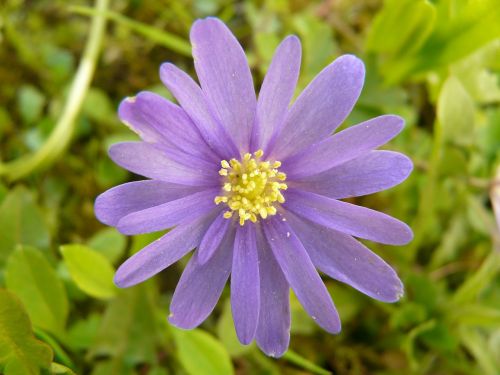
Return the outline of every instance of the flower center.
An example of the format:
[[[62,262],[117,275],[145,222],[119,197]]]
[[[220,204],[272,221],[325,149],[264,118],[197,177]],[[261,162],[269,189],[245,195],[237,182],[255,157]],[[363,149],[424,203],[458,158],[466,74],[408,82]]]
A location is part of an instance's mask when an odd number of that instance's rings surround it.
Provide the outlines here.
[[[285,200],[281,190],[287,190],[287,185],[281,181],[286,181],[286,175],[278,170],[281,165],[280,161],[261,161],[263,154],[263,150],[259,150],[251,154],[246,152],[241,161],[234,159],[221,161],[222,170],[220,168],[219,174],[224,177],[223,189],[224,195],[216,196],[214,200],[217,205],[221,203],[226,203],[229,209],[224,214],[224,218],[230,219],[236,211],[238,215],[240,225],[244,225],[245,221],[249,220],[253,222],[257,222],[259,216],[264,219],[271,215],[275,215],[277,211],[275,206],[276,202],[284,204]]]

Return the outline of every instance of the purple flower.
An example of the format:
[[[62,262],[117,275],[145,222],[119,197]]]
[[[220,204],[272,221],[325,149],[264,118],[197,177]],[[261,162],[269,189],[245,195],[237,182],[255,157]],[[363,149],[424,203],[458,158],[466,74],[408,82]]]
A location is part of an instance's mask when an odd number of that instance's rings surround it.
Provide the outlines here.
[[[122,121],[142,137],[142,141],[114,144],[108,152],[115,163],[150,180],[126,183],[111,189],[97,198],[95,208],[98,219],[128,235],[157,231],[173,227],[169,232],[128,259],[117,271],[115,281],[120,288],[132,286],[157,274],[196,248],[177,286],[171,302],[169,322],[187,330],[201,324],[213,310],[229,277],[233,317],[238,338],[245,345],[255,339],[260,348],[270,356],[281,356],[289,346],[290,328],[289,287],[293,289],[299,301],[316,322],[328,332],[338,333],[341,328],[339,316],[330,296],[316,269],[380,301],[395,302],[403,295],[403,286],[395,271],[354,237],[394,245],[404,245],[412,239],[412,231],[407,225],[385,214],[339,200],[364,195],[387,189],[402,182],[411,172],[412,163],[405,155],[389,151],[374,151],[401,132],[404,120],[394,115],[379,116],[330,136],[349,114],[359,96],[364,80],[364,64],[352,55],[341,56],[319,73],[289,108],[299,74],[301,54],[300,41],[294,36],[287,37],[278,48],[256,99],[251,73],[243,50],[228,28],[218,19],[210,18],[194,22],[190,35],[196,71],[201,85],[169,62],[160,67],[160,77],[181,106],[150,92],[143,92],[122,102],[118,111]]]

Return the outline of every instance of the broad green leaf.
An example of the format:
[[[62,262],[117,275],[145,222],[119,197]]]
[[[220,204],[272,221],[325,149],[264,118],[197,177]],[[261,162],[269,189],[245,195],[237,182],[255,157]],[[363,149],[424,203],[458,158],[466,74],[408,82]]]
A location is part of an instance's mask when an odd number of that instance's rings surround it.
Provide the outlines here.
[[[7,375],[35,375],[39,374],[41,369],[45,369],[49,367],[52,361],[52,352],[49,346],[36,339],[32,333],[30,320],[20,301],[11,293],[0,288],[0,373]]]
[[[41,211],[34,201],[33,195],[29,190],[22,186],[18,186],[11,191],[5,198],[0,206],[0,267],[4,264],[10,253],[15,249],[16,245],[27,245],[42,248],[48,247],[49,243],[49,232]]]
[[[461,143],[470,142],[473,134],[474,126],[474,104],[470,96],[456,77],[451,76],[445,82],[439,95],[437,106],[437,113],[438,121],[442,129],[443,138],[448,141]]]
[[[61,252],[72,278],[80,289],[91,296],[96,298],[107,299],[116,295],[117,289],[113,282],[114,270],[108,259],[101,254],[83,245],[76,244],[61,246]]]
[[[464,86],[474,99],[484,104],[493,103],[498,103],[500,100],[500,88],[498,75],[495,72],[493,67],[500,51],[500,38],[482,48],[470,56],[458,62],[451,67],[451,73],[458,77]]]
[[[31,85],[24,85],[19,89],[18,96],[18,105],[20,114],[26,124],[30,124],[39,119],[42,113],[43,107],[45,104],[45,98],[43,94],[35,87]]]
[[[145,283],[122,291],[115,299],[111,300],[105,312],[89,355],[90,357],[103,356],[113,356],[113,363],[108,365],[117,370],[106,373],[109,375],[121,375],[135,366],[143,363],[154,364],[156,360],[156,347],[160,335],[157,320],[155,297],[155,291],[151,288],[152,284]],[[119,362],[123,366],[118,366]]]
[[[126,240],[125,236],[120,233],[114,228],[105,228],[94,235],[87,243],[88,246],[93,249],[104,255],[111,263],[114,263],[120,259],[123,255],[125,250],[126,244]]]
[[[70,327],[69,326],[66,343],[73,349],[82,350],[86,350],[93,344],[98,330],[101,322],[101,316],[95,313],[85,319],[78,321]]]
[[[26,307],[34,326],[39,327],[59,337],[63,334],[68,313],[68,302],[65,289],[62,283],[58,278],[56,272],[45,258],[40,251],[25,247],[21,247],[12,253],[8,260],[5,275],[7,288],[16,294],[22,301]]]
[[[172,327],[172,331],[177,348],[177,355],[178,359],[186,371],[190,375],[228,375],[235,374],[230,357],[223,345],[212,336],[206,332],[200,329],[187,330],[183,330]]]

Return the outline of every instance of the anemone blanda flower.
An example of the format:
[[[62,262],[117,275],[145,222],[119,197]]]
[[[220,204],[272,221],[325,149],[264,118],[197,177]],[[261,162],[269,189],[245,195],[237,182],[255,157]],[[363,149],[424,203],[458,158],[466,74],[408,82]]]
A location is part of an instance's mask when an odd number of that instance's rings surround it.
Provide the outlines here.
[[[339,333],[341,326],[338,314],[330,296],[316,269],[378,300],[394,303],[403,293],[402,283],[393,269],[354,237],[392,245],[406,244],[412,237],[411,229],[405,224],[385,214],[339,200],[381,191],[402,182],[410,173],[413,163],[405,156],[395,152],[375,150],[398,134],[403,126],[403,119],[393,115],[380,116],[331,135],[349,114],[359,96],[364,80],[364,64],[352,55],[341,56],[319,73],[290,107],[300,69],[301,45],[295,36],[288,36],[277,48],[257,100],[250,70],[243,50],[228,28],[219,19],[210,18],[194,22],[190,35],[195,66],[200,86],[188,75],[168,62],[160,67],[160,78],[178,102],[179,106],[153,93],[143,92],[122,102],[119,109],[120,119],[141,137],[143,141],[114,144],[108,152],[115,163],[126,169],[150,179],[120,185],[100,195],[95,204],[96,215],[102,222],[130,235],[172,228],[169,232],[128,259],[117,271],[114,282],[121,287],[129,287],[152,277],[196,248],[178,283],[170,305],[170,323],[187,330],[201,324],[213,310],[229,277],[233,318],[239,340],[246,345],[255,338],[260,348],[270,356],[281,356],[288,348],[290,333],[289,287],[291,287],[306,311],[326,332]]]

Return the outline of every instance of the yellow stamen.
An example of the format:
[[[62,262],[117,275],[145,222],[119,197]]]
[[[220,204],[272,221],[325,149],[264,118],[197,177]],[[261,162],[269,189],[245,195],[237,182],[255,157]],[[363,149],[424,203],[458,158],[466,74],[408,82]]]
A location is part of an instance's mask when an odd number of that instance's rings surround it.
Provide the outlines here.
[[[259,218],[265,219],[269,216],[276,215],[277,211],[275,205],[284,203],[285,199],[282,192],[288,188],[287,184],[282,182],[286,180],[286,174],[278,171],[282,163],[278,161],[262,161],[260,160],[264,154],[262,150],[258,150],[252,154],[248,152],[244,154],[241,161],[234,159],[221,161],[222,168],[218,173],[223,177],[222,190],[223,195],[214,197],[215,204],[226,203],[230,211],[224,212],[223,217],[227,219],[231,218],[236,211],[240,225],[244,225],[247,220],[256,223]]]

